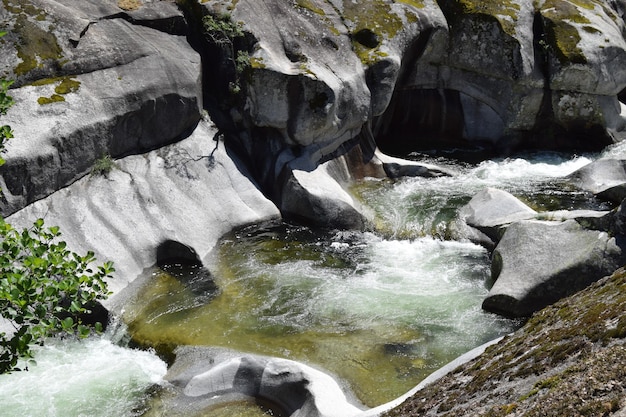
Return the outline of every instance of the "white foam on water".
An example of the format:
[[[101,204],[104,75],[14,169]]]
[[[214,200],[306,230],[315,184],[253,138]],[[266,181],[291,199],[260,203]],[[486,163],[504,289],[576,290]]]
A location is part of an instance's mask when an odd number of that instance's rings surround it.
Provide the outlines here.
[[[467,242],[441,241],[430,237],[408,240],[388,240],[366,232],[357,240],[325,242],[329,251],[346,251],[349,257],[355,255],[358,259],[351,268],[322,267],[316,260],[290,260],[270,265],[252,262],[248,265],[250,271],[272,277],[269,291],[265,295],[265,301],[255,315],[270,323],[299,328],[323,328],[325,332],[338,333],[349,331],[384,332],[386,328],[413,328],[433,338],[432,342],[457,345],[459,353],[510,329],[512,324],[482,311],[480,305],[487,292],[485,282],[489,273],[487,253],[484,248]]]
[[[567,158],[557,154],[541,154],[528,159],[518,158],[509,158],[501,160],[487,160],[473,167],[462,169],[459,175],[451,177],[442,177],[433,179],[425,178],[413,178],[400,181],[395,188],[397,195],[401,200],[409,197],[414,194],[430,190],[444,195],[451,194],[473,194],[487,187],[499,187],[504,189],[521,190],[534,186],[545,181],[565,177],[593,161],[588,156],[578,156]]]
[[[49,340],[44,347],[37,347],[35,358],[37,364],[29,367],[28,371],[15,372],[11,374],[0,375],[0,417],[131,417],[133,408],[139,404],[148,388],[161,382],[166,372],[166,364],[153,353],[121,347],[102,337],[94,337],[84,340]]]

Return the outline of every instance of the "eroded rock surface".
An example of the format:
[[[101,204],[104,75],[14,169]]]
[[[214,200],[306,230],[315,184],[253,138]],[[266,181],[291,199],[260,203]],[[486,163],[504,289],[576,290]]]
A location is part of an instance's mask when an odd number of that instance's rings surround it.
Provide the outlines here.
[[[15,81],[10,92],[16,103],[3,118],[3,123],[13,127],[15,138],[8,142],[5,158],[8,162],[0,170],[3,179],[1,213],[7,215],[70,184],[87,173],[99,158],[107,154],[117,157],[145,152],[165,145],[188,135],[200,119],[202,102],[200,57],[189,45],[185,37],[171,34],[152,28],[133,23],[137,21],[156,21],[145,17],[151,9],[156,17],[180,27],[182,16],[173,3],[157,2],[135,19],[119,7],[115,1],[93,2],[75,2],[44,0],[34,0],[2,8],[2,15],[9,23],[9,32],[0,46],[4,75]]]
[[[568,178],[571,181],[577,186],[598,196],[613,202],[620,203],[626,198],[626,161],[617,159],[600,159],[582,168],[571,174]]]
[[[504,191],[493,188],[487,188],[477,194],[464,206],[459,211],[458,216],[460,221],[471,228],[467,233],[472,240],[482,244],[491,249],[495,246],[502,236],[508,225],[516,221],[536,218],[537,212],[509,193]]]
[[[175,394],[164,406],[169,415],[181,416],[204,411],[222,403],[244,398],[254,398],[267,401],[279,408],[273,412],[291,416],[342,417],[354,417],[361,414],[363,407],[349,400],[337,382],[328,374],[303,364],[289,360],[249,354],[245,355],[217,348],[184,346],[177,349],[175,361],[165,378],[174,386]]]
[[[141,155],[131,156],[118,160],[107,175],[87,176],[41,200],[36,202],[8,217],[7,221],[17,227],[28,227],[37,218],[44,218],[48,224],[59,226],[69,247],[78,252],[93,250],[99,259],[115,261],[116,276],[109,283],[110,289],[116,294],[139,275],[143,270],[156,264],[159,249],[164,242],[174,241],[193,249],[202,262],[222,235],[237,227],[280,217],[280,213],[274,204],[266,199],[226,152],[223,143],[211,140],[216,132],[208,123],[202,121],[190,137],[178,143]],[[106,303],[116,301],[114,297]]]

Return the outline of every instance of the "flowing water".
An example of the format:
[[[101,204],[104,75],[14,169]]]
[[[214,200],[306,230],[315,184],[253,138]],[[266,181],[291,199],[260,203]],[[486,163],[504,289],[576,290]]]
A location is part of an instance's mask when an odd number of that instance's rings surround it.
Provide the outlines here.
[[[358,184],[351,191],[376,214],[376,230],[372,232],[325,231],[287,224],[255,226],[232,233],[223,239],[209,267],[215,290],[207,292],[197,287],[198,280],[186,280],[155,270],[143,297],[125,317],[133,336],[147,345],[167,348],[181,344],[220,346],[240,351],[289,358],[318,366],[339,376],[365,405],[374,406],[390,400],[404,393],[433,371],[462,353],[489,340],[514,330],[519,323],[482,311],[480,306],[489,289],[489,259],[486,249],[468,242],[452,240],[455,236],[454,220],[458,209],[484,187],[496,187],[509,191],[540,211],[581,208],[609,208],[587,194],[567,185],[562,177],[591,162],[590,157],[569,157],[557,154],[538,154],[471,165],[440,159],[426,161],[448,166],[459,175],[442,178],[406,178],[396,181],[368,179]]]
[[[37,347],[35,356],[36,364],[29,365],[29,370],[10,374],[0,375],[0,417],[133,417],[142,412],[142,407],[147,403],[150,389],[161,382],[166,372],[166,364],[153,353],[122,347],[114,335],[110,333],[104,336],[93,337],[85,340],[68,339],[64,340],[50,340],[42,347]]]
[[[368,179],[354,186],[353,193],[376,214],[376,230],[368,232],[323,231],[287,224],[259,225],[234,232],[224,238],[208,266],[211,274],[192,268],[184,274],[153,270],[139,300],[127,310],[124,318],[134,338],[165,352],[179,344],[209,345],[303,361],[339,376],[364,404],[374,406],[401,395],[437,368],[469,349],[515,329],[518,323],[482,311],[480,305],[489,288],[489,254],[480,246],[455,239],[454,219],[457,209],[483,188],[491,186],[507,190],[539,210],[609,207],[572,188],[559,179],[590,162],[592,157],[566,157],[552,153],[469,165],[440,159],[427,161],[447,165],[458,172],[458,176],[432,179],[408,178],[395,181]],[[28,372],[0,377],[1,415],[74,416],[140,416],[147,390],[165,373],[164,365],[152,354],[121,348],[105,339],[76,343],[54,343],[37,354],[38,366]],[[265,415],[263,411],[248,404],[234,404],[232,409],[221,407],[202,415],[218,417]],[[624,156],[622,149],[612,150],[610,156]],[[28,398],[40,398],[38,409],[34,406]],[[53,388],[59,380],[63,390]]]

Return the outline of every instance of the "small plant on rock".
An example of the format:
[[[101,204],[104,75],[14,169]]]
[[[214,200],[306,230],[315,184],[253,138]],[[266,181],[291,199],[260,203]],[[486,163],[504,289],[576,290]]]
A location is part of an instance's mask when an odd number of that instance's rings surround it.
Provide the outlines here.
[[[104,154],[101,158],[97,159],[92,167],[91,172],[91,176],[106,176],[115,168],[117,168],[117,165],[109,154]]]
[[[243,40],[245,36],[242,24],[238,22],[234,22],[229,14],[215,15],[205,15],[202,21],[205,37],[209,42],[223,50],[226,57],[232,64],[235,80],[229,83],[229,89],[231,93],[238,94],[241,90],[241,77],[245,70],[251,66],[249,52],[237,46],[238,40]]]

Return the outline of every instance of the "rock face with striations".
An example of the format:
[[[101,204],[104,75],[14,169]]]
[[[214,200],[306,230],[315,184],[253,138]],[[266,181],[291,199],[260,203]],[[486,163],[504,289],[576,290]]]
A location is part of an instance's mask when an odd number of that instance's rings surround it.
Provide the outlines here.
[[[200,118],[201,100],[200,58],[179,33],[182,14],[173,3],[157,2],[144,7],[150,10],[135,15],[123,11],[112,1],[95,2],[43,1],[33,0],[2,9],[3,17],[11,23],[0,47],[4,75],[14,81],[11,92],[16,104],[3,119],[3,123],[13,127],[16,139],[9,141],[6,156],[7,164],[1,170],[4,182],[1,212],[7,215],[70,184],[88,172],[96,160],[106,154],[116,157],[143,152],[163,146],[189,134]]]
[[[239,1],[217,0],[204,2],[198,14],[219,18],[227,14],[244,32],[211,56],[231,70],[210,73],[215,92],[233,100],[225,85],[237,84],[236,105],[223,112],[233,132],[231,143],[242,159],[254,161],[252,171],[267,195],[274,195],[274,201],[284,201],[282,189],[293,189],[294,170],[311,171],[326,160],[341,157],[345,147],[378,148],[393,153],[406,153],[415,149],[484,145],[506,152],[525,148],[597,150],[622,137],[625,125],[618,97],[626,85],[626,43],[622,35],[625,27],[620,6],[599,1],[567,2],[516,0],[506,2],[496,1],[449,0],[444,2],[380,0],[347,1],[293,0]],[[248,68],[234,71],[235,56],[249,56]],[[319,212],[308,215],[319,219]],[[327,206],[342,205],[341,200]]]
[[[2,17],[12,23],[1,47],[4,74],[15,81],[12,91],[18,105],[8,113],[6,123],[14,126],[17,137],[29,137],[29,146],[10,144],[3,173],[5,198],[1,210],[6,215],[71,183],[85,174],[96,159],[106,152],[117,157],[157,148],[187,135],[200,118],[202,102],[206,102],[230,149],[237,154],[259,186],[281,209],[296,181],[330,159],[343,158],[351,148],[361,148],[362,160],[349,160],[349,171],[360,171],[371,162],[378,166],[375,149],[404,152],[430,145],[439,147],[485,143],[502,150],[521,148],[598,149],[619,137],[625,126],[617,96],[626,85],[626,47],[621,8],[601,1],[567,2],[516,0],[504,3],[497,1],[365,0],[358,3],[346,0],[181,1],[179,5],[168,1],[142,2],[34,0],[2,8]],[[305,213],[306,218],[331,220],[320,224],[337,225],[343,211],[359,210],[355,202],[335,201],[332,194],[322,196],[329,211]],[[200,56],[207,62],[201,70]],[[365,224],[366,217],[352,224]]]

